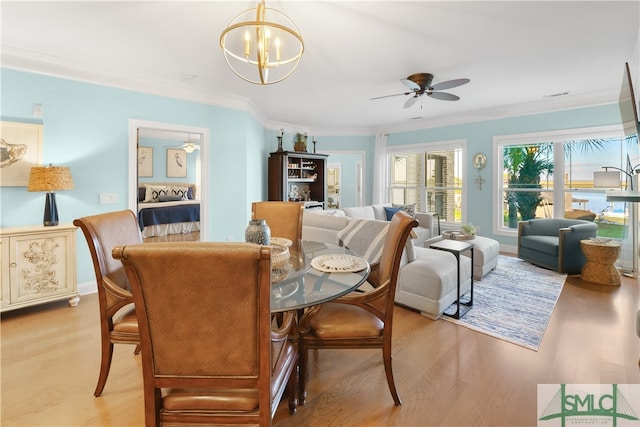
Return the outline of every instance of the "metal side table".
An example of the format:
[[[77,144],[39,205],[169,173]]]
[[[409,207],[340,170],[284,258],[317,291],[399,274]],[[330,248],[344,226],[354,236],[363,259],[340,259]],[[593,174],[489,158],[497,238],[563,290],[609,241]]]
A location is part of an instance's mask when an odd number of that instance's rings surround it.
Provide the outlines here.
[[[452,313],[445,311],[442,313],[459,320],[473,305],[473,272],[474,250],[474,244],[466,241],[444,239],[429,245],[430,248],[449,252],[455,256],[457,261],[457,288],[456,311]],[[461,274],[460,255],[466,251],[470,251],[471,259],[471,268],[472,270],[470,280],[471,280],[470,295],[469,299],[465,301],[461,301]]]

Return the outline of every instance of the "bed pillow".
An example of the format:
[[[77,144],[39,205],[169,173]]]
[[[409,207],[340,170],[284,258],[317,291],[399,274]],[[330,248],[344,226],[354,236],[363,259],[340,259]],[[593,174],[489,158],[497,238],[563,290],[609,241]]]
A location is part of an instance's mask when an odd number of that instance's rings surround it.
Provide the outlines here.
[[[169,189],[165,186],[158,186],[146,185],[146,193],[144,201],[147,202],[159,202],[158,197],[169,195]]]
[[[139,202],[143,202],[145,200],[146,196],[146,187],[142,186],[143,187],[138,187],[138,200]]]
[[[170,187],[169,193],[168,194],[172,196],[178,196],[181,198],[178,200],[188,200],[189,187]]]
[[[158,197],[158,200],[159,202],[163,202],[180,201],[184,199],[180,196],[176,195],[163,195]]]

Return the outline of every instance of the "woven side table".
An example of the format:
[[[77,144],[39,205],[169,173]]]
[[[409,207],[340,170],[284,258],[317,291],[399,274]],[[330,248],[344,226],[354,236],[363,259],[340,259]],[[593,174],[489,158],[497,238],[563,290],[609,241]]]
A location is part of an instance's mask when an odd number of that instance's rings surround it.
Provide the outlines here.
[[[602,285],[617,286],[621,284],[620,276],[614,264],[618,257],[621,245],[619,242],[611,242],[601,243],[590,240],[580,240],[581,248],[587,260],[581,272],[581,278],[586,281]]]

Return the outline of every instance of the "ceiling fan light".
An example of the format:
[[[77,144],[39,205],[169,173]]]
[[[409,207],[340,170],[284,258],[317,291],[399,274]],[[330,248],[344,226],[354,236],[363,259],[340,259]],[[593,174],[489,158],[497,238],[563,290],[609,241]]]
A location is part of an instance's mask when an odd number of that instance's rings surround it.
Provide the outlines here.
[[[223,32],[220,37],[220,44],[227,64],[236,75],[245,81],[255,84],[266,85],[276,83],[285,79],[296,69],[304,51],[304,42],[296,25],[285,13],[265,6],[265,1],[263,0],[255,8],[246,10],[237,15]]]
[[[187,153],[190,154],[194,152],[195,150],[199,150],[200,149],[199,145],[195,144],[191,142],[185,142],[181,148]]]

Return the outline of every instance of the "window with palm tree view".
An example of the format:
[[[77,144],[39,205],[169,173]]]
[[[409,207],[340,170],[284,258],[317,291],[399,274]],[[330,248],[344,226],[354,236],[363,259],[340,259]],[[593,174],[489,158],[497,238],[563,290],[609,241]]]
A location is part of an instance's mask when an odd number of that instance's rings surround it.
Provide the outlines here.
[[[390,183],[389,190],[390,202],[398,204],[416,204],[417,211],[437,213],[442,221],[454,223],[462,223],[462,193],[463,183],[461,171],[462,165],[462,143],[457,143],[425,151],[390,154]]]
[[[625,173],[620,172],[620,182],[604,189],[594,186],[594,171],[604,171],[605,166],[626,170],[638,163],[638,137],[579,137],[568,139],[566,134],[547,140],[526,143],[498,141],[497,150],[502,164],[501,189],[502,219],[498,229],[517,231],[517,221],[535,218],[567,218],[588,220],[598,224],[598,236],[623,239],[629,220],[629,204],[624,202],[607,202],[605,192],[612,189],[626,189],[630,184]]]

